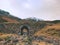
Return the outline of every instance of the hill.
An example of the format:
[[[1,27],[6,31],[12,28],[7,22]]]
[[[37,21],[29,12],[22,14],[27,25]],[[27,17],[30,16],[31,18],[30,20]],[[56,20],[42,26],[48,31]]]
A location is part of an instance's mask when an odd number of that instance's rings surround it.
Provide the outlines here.
[[[17,17],[11,15],[10,13],[3,10],[0,10],[0,32],[7,33],[15,33],[19,31],[20,30],[20,26],[24,24],[30,25],[32,33],[29,33],[34,35],[32,36],[38,36],[42,35],[47,36],[53,36],[57,37],[55,36],[60,37],[60,20],[48,21],[41,20],[34,18],[21,19]],[[17,23],[19,24],[14,24]],[[1,23],[2,23],[2,24],[1,25]]]
[[[57,24],[53,23],[51,25],[51,23],[44,27],[45,28],[39,29],[41,30],[37,32],[33,35],[35,36],[39,36],[42,35],[46,36],[59,37],[60,37],[60,21],[59,23],[55,23]]]
[[[9,43],[11,44],[9,41],[12,41],[13,43],[11,43],[15,45],[17,40],[17,43],[19,43],[16,45],[21,44],[22,45],[25,44],[27,42],[35,45],[45,45],[46,44],[47,45],[47,43],[51,45],[51,44],[54,44],[55,43],[56,44],[58,40],[60,42],[59,40],[60,40],[60,20],[54,20],[54,21],[44,21],[44,20],[36,19],[36,18],[27,18],[27,19],[20,19],[20,18],[13,16],[10,13],[2,10],[0,10],[0,42],[2,41],[3,43],[0,43],[1,44],[5,45],[4,43],[4,40],[6,42],[6,45]],[[29,33],[27,37],[23,31],[24,35],[20,35],[20,34],[22,30],[21,29],[22,26],[27,27],[29,31],[28,33]],[[27,33],[27,31],[26,32]],[[25,35],[25,37],[24,36]],[[52,38],[52,37],[54,37]],[[56,42],[55,42],[56,41]],[[15,43],[15,44],[14,43]]]
[[[13,16],[8,12],[0,9],[0,23],[5,22],[19,22],[21,19],[17,17]]]

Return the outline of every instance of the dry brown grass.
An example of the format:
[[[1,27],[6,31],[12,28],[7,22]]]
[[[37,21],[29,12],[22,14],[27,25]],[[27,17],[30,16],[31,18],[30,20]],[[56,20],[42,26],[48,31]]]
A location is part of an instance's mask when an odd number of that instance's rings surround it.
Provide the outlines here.
[[[44,45],[46,45],[46,43],[47,42],[41,42],[33,41],[32,44]],[[48,45],[52,45],[54,44],[47,43]]]
[[[60,23],[56,24],[54,24],[51,26],[48,25],[39,31],[34,34],[34,36],[38,36],[42,35],[51,36],[51,35],[45,32],[48,31],[49,33],[48,29],[60,30]]]
[[[4,17],[1,18],[5,20],[6,20],[6,21],[14,23],[18,23],[18,21],[14,20],[4,16]]]
[[[18,37],[17,36],[16,34],[6,34],[0,33],[0,38],[5,39],[3,38],[14,36]]]

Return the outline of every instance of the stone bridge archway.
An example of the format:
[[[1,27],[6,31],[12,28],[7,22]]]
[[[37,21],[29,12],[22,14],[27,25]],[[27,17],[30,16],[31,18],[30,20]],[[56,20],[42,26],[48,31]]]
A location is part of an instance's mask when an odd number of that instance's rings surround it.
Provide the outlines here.
[[[21,34],[22,36],[25,32],[28,36],[29,34],[30,26],[28,25],[22,25],[20,26]]]

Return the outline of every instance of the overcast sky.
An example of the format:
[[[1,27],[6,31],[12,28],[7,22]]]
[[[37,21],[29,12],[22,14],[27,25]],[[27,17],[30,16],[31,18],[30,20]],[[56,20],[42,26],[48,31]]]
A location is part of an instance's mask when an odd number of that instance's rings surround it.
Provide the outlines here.
[[[46,20],[60,20],[60,0],[0,0],[0,9],[6,10],[7,11],[11,13],[12,15],[22,18],[35,17]]]

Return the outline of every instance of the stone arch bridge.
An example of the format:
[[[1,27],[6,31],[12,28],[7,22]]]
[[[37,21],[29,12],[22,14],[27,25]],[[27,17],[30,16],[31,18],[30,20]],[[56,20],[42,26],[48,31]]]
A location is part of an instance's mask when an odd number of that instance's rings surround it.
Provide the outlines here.
[[[0,32],[2,32],[2,33],[12,33],[13,34],[14,33],[23,35],[24,32],[24,29],[27,32],[27,35],[33,35],[36,31],[38,31],[40,28],[43,28],[40,26],[41,24],[39,24],[36,26],[36,24],[29,24],[29,23],[2,23],[0,24]],[[44,27],[44,26],[43,27]]]

